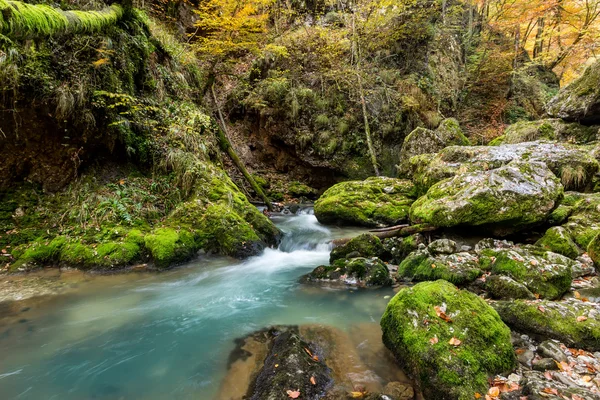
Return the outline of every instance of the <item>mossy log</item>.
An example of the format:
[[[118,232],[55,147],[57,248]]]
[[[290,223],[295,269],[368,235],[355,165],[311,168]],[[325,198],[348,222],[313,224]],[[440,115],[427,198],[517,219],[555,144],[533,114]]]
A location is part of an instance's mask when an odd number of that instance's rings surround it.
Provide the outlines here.
[[[9,37],[22,38],[28,38],[44,36],[51,36],[66,33],[90,33],[100,31],[109,26],[116,24],[124,15],[124,10],[122,6],[115,4],[98,11],[66,11],[46,5],[40,4],[36,5],[15,1],[0,0],[0,33]]]

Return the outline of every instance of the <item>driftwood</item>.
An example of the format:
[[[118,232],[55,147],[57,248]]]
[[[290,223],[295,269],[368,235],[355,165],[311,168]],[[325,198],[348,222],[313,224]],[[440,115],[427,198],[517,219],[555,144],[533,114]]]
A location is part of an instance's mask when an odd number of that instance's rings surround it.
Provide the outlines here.
[[[399,226],[387,228],[387,230],[380,230],[370,231],[372,235],[373,235],[383,240],[383,239],[395,237],[404,237],[419,233],[431,232],[436,230],[439,228],[433,225],[423,224],[418,225],[406,226]],[[336,239],[331,242],[335,248],[345,244],[349,242],[353,238],[344,238],[340,239]]]

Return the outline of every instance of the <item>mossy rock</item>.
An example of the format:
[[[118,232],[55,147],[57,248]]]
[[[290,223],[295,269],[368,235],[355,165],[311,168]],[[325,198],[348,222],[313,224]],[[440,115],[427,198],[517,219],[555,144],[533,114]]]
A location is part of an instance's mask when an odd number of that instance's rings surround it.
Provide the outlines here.
[[[381,257],[384,252],[384,248],[380,239],[376,236],[369,234],[362,234],[352,239],[347,243],[333,249],[330,254],[330,264],[337,260],[347,258],[350,254],[354,257]]]
[[[405,174],[410,172],[409,159],[418,155],[430,153],[436,153],[448,146],[454,145],[469,146],[470,142],[464,134],[457,120],[453,118],[443,120],[438,128],[434,131],[426,128],[418,127],[405,138],[400,155],[399,173]]]
[[[572,270],[577,263],[564,256],[531,246],[523,248],[515,247],[511,249],[502,249],[495,252],[495,258],[491,268],[492,274],[505,275],[524,285],[533,293],[544,299],[558,299],[570,289],[572,281]]]
[[[583,253],[582,251],[573,240],[569,232],[564,227],[553,227],[548,229],[544,235],[536,244],[536,245],[570,258],[575,259]]]
[[[586,124],[600,123],[600,62],[596,62],[587,68],[582,76],[561,90],[547,105],[547,111],[548,115],[570,121],[575,121]]]
[[[450,283],[441,280],[434,282],[425,282],[400,291],[389,303],[381,321],[384,343],[396,357],[399,363],[416,379],[425,398],[438,399],[461,400],[474,399],[476,393],[487,393],[489,377],[511,371],[515,367],[516,361],[510,338],[510,331],[497,314],[485,301],[474,294],[457,288]],[[452,324],[437,316],[435,307],[440,307],[451,320]],[[460,340],[460,345],[456,346],[449,343],[454,338]]]
[[[559,208],[565,208],[569,212],[565,215],[567,220],[562,222],[562,227],[568,232],[575,243],[582,249],[587,249],[592,239],[600,233],[600,194],[585,194],[573,192],[567,192]]]
[[[332,265],[326,266],[320,266],[316,268],[309,274],[302,279],[309,282],[323,282],[342,283],[346,285],[363,287],[362,286],[370,287],[377,286],[391,286],[393,282],[387,267],[379,258],[368,258],[359,257],[346,260],[337,260]]]
[[[524,285],[516,281],[509,276],[503,275],[492,275],[486,278],[485,288],[490,296],[495,299],[535,299],[534,294]]]
[[[557,141],[581,144],[589,143],[596,140],[599,127],[591,127],[582,125],[575,123],[567,123],[560,119],[545,119],[536,121],[521,121],[507,127],[504,133],[503,140],[503,144],[512,144],[543,140]]]
[[[595,266],[598,273],[600,273],[600,234],[597,234],[592,240],[589,244],[587,248],[587,252],[590,257],[593,261]]]
[[[412,253],[402,261],[398,268],[398,278],[414,281],[433,281],[442,279],[457,285],[464,285],[469,283],[481,276],[483,272],[478,262],[478,257],[469,253],[441,254],[433,254],[428,249],[416,251]]]
[[[558,178],[542,163],[513,162],[508,165],[488,171],[465,173],[443,181],[430,188],[426,195],[418,199],[412,206],[410,212],[411,220],[415,223],[426,223],[441,227],[474,226],[493,231],[498,234],[509,233],[543,222],[557,205],[563,194],[563,188]]]
[[[183,262],[192,258],[199,248],[192,235],[189,231],[183,230],[178,231],[171,228],[158,228],[145,237],[145,245],[153,259],[155,266],[159,268],[165,268],[175,264]]]
[[[594,351],[600,351],[600,310],[597,305],[574,300],[557,302],[540,300],[536,301],[517,300],[513,301],[502,301],[493,304],[505,323],[519,332],[539,335],[544,338],[555,339],[572,347]],[[588,318],[578,323],[577,318],[582,316]]]
[[[451,146],[444,149],[434,156],[430,154],[413,157],[410,161],[413,181],[421,194],[436,183],[459,174],[470,172],[485,171],[501,167],[515,160],[519,160],[527,163],[534,162],[544,163],[554,174],[560,178],[563,185],[569,190],[585,190],[591,186],[594,177],[600,166],[587,147],[564,143],[552,143],[540,141],[514,144],[504,144],[496,146]]]
[[[314,208],[315,214],[320,222],[326,224],[333,224],[352,225],[372,227],[393,225],[404,222],[408,219],[408,213],[415,196],[414,186],[410,181],[383,177],[374,177],[361,181],[352,181],[340,183],[328,189],[317,201]]]
[[[401,263],[409,254],[417,250],[419,245],[425,243],[425,237],[421,234],[415,234],[402,238],[398,237],[388,238],[384,239],[382,243],[384,248],[384,258],[389,257],[390,262],[397,265]]]

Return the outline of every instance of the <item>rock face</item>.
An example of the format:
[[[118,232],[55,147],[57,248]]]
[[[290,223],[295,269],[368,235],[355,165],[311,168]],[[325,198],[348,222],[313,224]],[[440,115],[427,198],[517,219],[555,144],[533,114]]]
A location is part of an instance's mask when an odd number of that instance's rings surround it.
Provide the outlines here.
[[[566,142],[573,142],[579,144],[585,144],[597,140],[600,130],[600,126],[589,127],[575,123],[568,123],[560,119],[544,119],[535,121],[521,121],[511,125],[506,129],[503,136],[495,140],[495,144],[514,144],[542,140]]]
[[[379,257],[384,253],[384,248],[379,238],[370,234],[362,234],[351,240],[347,243],[332,250],[330,254],[330,264],[339,259],[358,257]]]
[[[320,223],[366,226],[371,227],[393,225],[407,220],[410,207],[414,200],[414,186],[410,181],[383,177],[373,177],[363,181],[356,181],[344,182],[333,186],[322,195],[315,204],[315,214]]]
[[[467,146],[471,144],[462,131],[458,122],[452,118],[443,121],[435,131],[421,127],[417,128],[405,138],[400,155],[399,173],[405,174],[410,172],[409,161],[411,157],[423,154],[432,153],[436,153],[449,146],[456,145]]]
[[[416,223],[426,223],[441,227],[474,226],[495,230],[499,233],[512,231],[543,222],[557,205],[563,194],[563,188],[558,178],[542,163],[513,162],[505,166],[489,171],[465,173],[440,182],[430,188],[426,195],[417,200],[412,206],[410,212],[411,220]]]
[[[359,257],[346,260],[337,260],[332,265],[326,266],[319,266],[304,278],[308,282],[320,282],[341,283],[347,285],[363,287],[364,286],[370,287],[375,286],[391,286],[393,282],[387,267],[379,258],[366,258]]]
[[[473,294],[459,289],[446,281],[425,282],[401,291],[391,300],[381,321],[384,343],[394,354],[402,366],[406,365],[409,371],[418,382],[426,399],[474,399],[476,393],[486,393],[488,388],[488,377],[510,370],[515,366],[515,356],[510,340],[510,331],[497,314],[485,301]],[[451,319],[452,323],[441,318],[438,314]]]
[[[557,96],[551,100],[547,106],[547,112],[550,116],[561,118],[568,121],[577,121],[586,124],[600,123],[600,62],[596,62],[585,71],[584,75],[559,92]]]
[[[600,309],[597,304],[587,303],[574,299],[560,302],[515,300],[517,301],[503,301],[494,303],[494,307],[509,326],[520,332],[537,334],[545,338],[555,339],[573,347],[594,351],[600,351]]]
[[[452,146],[446,148],[436,155],[429,154],[413,157],[410,162],[413,173],[413,181],[420,193],[424,193],[437,182],[464,172],[483,171],[498,168],[507,164],[514,160],[520,160],[528,163],[533,162],[543,162],[557,176],[568,190],[582,190],[590,186],[593,178],[599,168],[598,162],[590,153],[588,148],[580,146],[561,143],[533,142],[510,144],[495,146]]]
[[[277,331],[273,332],[275,336],[271,348],[262,368],[250,390],[251,395],[248,397],[252,400],[279,400],[289,398],[287,390],[299,391],[302,399],[314,400],[323,398],[327,390],[332,384],[329,368],[325,364],[318,356],[318,349],[301,339],[297,333],[291,330],[281,332]],[[314,377],[316,384],[311,384],[310,377]]]

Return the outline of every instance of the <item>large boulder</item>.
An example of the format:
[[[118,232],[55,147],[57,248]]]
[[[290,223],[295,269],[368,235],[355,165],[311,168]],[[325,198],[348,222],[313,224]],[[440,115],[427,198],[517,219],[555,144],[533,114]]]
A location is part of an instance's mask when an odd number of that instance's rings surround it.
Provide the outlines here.
[[[510,331],[497,314],[484,300],[472,293],[460,290],[446,281],[420,283],[411,288],[403,289],[390,301],[381,321],[384,342],[398,360],[417,381],[425,397],[432,399],[476,399],[476,393],[487,394],[489,377],[512,370],[515,365],[515,357],[510,338]]]
[[[600,123],[600,62],[597,62],[589,67],[581,77],[560,91],[558,95],[551,100],[547,106],[547,113],[551,116],[561,118],[568,121],[577,121],[581,123],[588,124]]]
[[[504,322],[519,332],[539,335],[545,338],[555,339],[573,347],[594,351],[600,351],[600,307],[593,303],[585,303],[579,300],[573,299],[566,301],[556,302],[543,300],[535,301],[520,300],[510,301],[501,301],[493,304]]]
[[[302,278],[304,282],[319,282],[333,284],[340,284],[358,287],[391,286],[393,282],[387,267],[379,258],[369,258],[358,257],[346,260],[337,260],[327,267],[326,265],[317,267],[309,274]]]
[[[428,154],[413,157],[410,161],[413,174],[413,180],[419,192],[424,193],[437,182],[465,172],[483,171],[498,168],[516,160],[527,162],[541,162],[547,165],[552,172],[561,179],[564,186],[569,190],[582,190],[592,185],[593,178],[599,169],[600,165],[586,146],[573,145],[564,143],[532,142],[525,143],[509,144],[494,146],[452,146],[446,148],[436,155]]]
[[[339,183],[328,189],[317,201],[314,207],[315,215],[321,223],[330,224],[354,225],[371,227],[393,225],[407,220],[410,207],[414,200],[415,194],[414,186],[411,181],[384,177],[372,177],[362,181],[352,181]]]
[[[600,126],[595,126],[591,127],[578,124],[579,123],[569,123],[559,119],[543,119],[535,121],[521,121],[507,127],[502,137],[494,140],[494,144],[514,144],[542,140],[556,141],[583,144],[597,140],[600,132]]]
[[[411,220],[416,223],[426,223],[440,227],[475,226],[494,231],[499,234],[508,233],[543,222],[557,205],[563,194],[563,188],[559,179],[541,162],[513,162],[507,165],[491,170],[460,174],[440,182],[430,188],[426,195],[418,199],[412,206],[410,212]]]
[[[460,145],[467,146],[471,144],[462,131],[458,122],[456,119],[451,118],[443,121],[435,131],[421,127],[417,128],[405,138],[400,154],[400,159],[399,172],[402,174],[410,173],[410,169],[409,160],[414,156],[430,153],[436,153],[449,146],[454,145]]]

